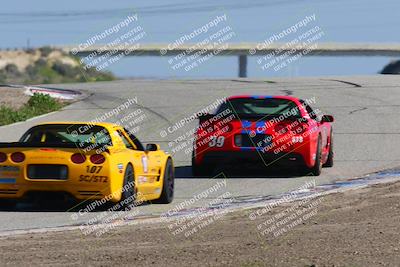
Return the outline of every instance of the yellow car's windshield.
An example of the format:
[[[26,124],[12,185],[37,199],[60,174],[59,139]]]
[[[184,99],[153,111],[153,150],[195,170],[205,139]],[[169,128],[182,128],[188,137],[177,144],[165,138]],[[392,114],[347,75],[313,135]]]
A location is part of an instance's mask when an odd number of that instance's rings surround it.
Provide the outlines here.
[[[105,128],[100,126],[86,125],[85,124],[69,125],[60,124],[58,125],[42,125],[34,127],[27,131],[21,138],[20,142],[39,143],[52,143],[50,144],[59,143],[79,143],[103,145],[111,145],[111,139],[109,133]]]

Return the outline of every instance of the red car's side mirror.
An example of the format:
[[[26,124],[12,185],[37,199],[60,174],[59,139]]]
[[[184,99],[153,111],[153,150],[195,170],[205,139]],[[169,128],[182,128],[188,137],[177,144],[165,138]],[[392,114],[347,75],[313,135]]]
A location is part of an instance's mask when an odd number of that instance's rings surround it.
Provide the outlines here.
[[[334,117],[331,115],[323,115],[321,121],[322,122],[334,122]]]

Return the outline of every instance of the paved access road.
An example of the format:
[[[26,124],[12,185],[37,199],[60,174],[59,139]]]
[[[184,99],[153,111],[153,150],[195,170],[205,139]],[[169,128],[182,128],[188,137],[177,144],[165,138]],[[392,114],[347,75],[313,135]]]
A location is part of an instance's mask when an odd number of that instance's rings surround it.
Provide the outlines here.
[[[87,99],[73,104],[58,112],[26,122],[0,128],[0,141],[15,141],[31,126],[39,122],[69,120],[73,121],[92,120],[98,118],[130,99],[137,100],[137,104],[132,105],[120,115],[109,118],[108,121],[114,122],[137,110],[145,115],[143,121],[138,121],[140,126],[137,135],[143,142],[159,142],[163,149],[171,152],[175,145],[170,148],[169,143],[192,129],[196,126],[196,122],[187,123],[182,126],[178,122],[218,100],[226,96],[238,94],[288,94],[303,98],[315,98],[317,107],[327,114],[332,114],[337,118],[334,126],[336,159],[334,168],[323,170],[323,174],[315,179],[318,184],[359,176],[375,171],[400,166],[400,95],[400,76],[380,76],[347,77],[291,78],[272,78],[268,80],[154,80],[127,80],[111,82],[61,85],[53,87],[82,90],[91,95]],[[172,205],[148,205],[138,208],[141,215],[161,213],[205,190],[223,180],[213,179],[198,179],[191,177],[191,157],[183,149],[173,154],[177,170],[176,197]],[[227,179],[227,186],[219,194],[228,191],[234,196],[249,197],[272,195],[290,191],[315,177],[272,177],[266,174],[266,178],[255,177]],[[35,212],[0,212],[0,232],[12,230],[63,226],[85,222],[89,217],[79,215],[77,220],[71,220],[72,213],[39,211]],[[162,137],[159,132],[175,125],[179,129]],[[202,200],[194,204],[200,206],[210,200]]]

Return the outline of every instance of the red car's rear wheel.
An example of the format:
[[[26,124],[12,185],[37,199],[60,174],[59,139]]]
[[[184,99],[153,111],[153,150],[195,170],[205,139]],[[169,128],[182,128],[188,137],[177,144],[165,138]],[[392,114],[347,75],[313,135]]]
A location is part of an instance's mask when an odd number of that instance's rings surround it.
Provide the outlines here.
[[[333,167],[334,163],[334,159],[333,144],[333,133],[331,128],[330,139],[330,141],[329,152],[327,160],[323,166],[324,167]]]

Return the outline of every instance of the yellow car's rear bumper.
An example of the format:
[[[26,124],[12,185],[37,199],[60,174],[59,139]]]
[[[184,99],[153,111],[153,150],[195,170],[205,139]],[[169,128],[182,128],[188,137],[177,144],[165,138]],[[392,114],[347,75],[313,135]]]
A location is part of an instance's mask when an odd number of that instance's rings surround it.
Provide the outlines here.
[[[3,179],[2,184],[0,184],[0,198],[17,199],[21,199],[25,197],[28,193],[41,192],[56,192],[65,193],[70,195],[76,199],[82,200],[91,199],[95,199],[110,198],[111,195],[111,201],[117,201],[118,197],[113,195],[109,186],[103,184],[99,185],[97,184],[93,184],[82,186],[83,185],[77,186],[76,184],[70,183],[67,181],[27,181],[23,184],[13,183],[12,179],[7,180]]]

